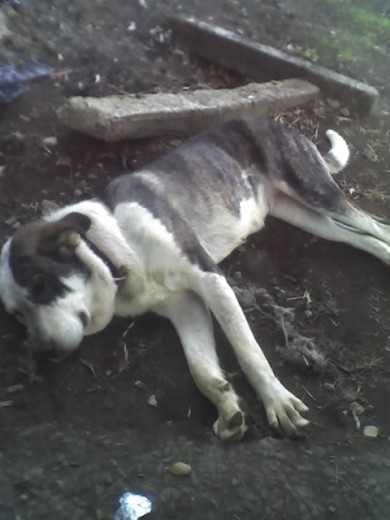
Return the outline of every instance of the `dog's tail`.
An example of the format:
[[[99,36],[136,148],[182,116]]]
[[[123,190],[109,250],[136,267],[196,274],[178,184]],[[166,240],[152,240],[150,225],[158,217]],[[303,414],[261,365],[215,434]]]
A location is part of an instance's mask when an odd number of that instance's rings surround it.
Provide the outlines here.
[[[336,132],[332,130],[327,130],[326,135],[330,143],[331,147],[329,151],[324,157],[324,159],[332,175],[341,171],[346,165],[349,159],[350,154],[348,146],[345,140]]]

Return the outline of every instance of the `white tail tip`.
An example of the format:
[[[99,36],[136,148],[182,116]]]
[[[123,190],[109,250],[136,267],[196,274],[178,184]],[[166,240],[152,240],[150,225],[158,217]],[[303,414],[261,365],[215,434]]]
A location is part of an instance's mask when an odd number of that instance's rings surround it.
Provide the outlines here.
[[[347,144],[345,140],[338,133],[330,129],[326,131],[326,135],[331,145],[331,148],[325,157],[325,160],[331,173],[335,174],[342,170],[348,162],[350,156],[350,152]]]

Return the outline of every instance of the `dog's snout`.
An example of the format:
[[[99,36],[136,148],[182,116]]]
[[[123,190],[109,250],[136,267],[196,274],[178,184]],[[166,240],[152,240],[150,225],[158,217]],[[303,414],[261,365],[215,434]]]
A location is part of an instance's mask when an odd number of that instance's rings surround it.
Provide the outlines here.
[[[82,324],[84,328],[84,329],[88,326],[89,322],[89,318],[87,313],[84,311],[82,311],[78,313],[78,315],[79,319]]]
[[[65,357],[67,353],[57,342],[51,339],[41,337],[30,333],[28,342],[32,352],[36,360],[40,363],[44,363],[52,361],[57,362],[61,361]]]

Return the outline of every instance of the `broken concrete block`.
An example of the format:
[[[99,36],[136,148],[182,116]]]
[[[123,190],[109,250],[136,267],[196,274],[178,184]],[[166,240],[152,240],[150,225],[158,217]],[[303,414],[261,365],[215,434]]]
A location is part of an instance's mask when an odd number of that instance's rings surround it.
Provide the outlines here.
[[[233,89],[186,91],[178,94],[164,93],[140,95],[118,95],[102,98],[80,97],[70,98],[58,112],[59,119],[65,125],[73,129],[110,142],[126,139],[165,135],[170,132],[180,132],[191,133],[238,116],[265,115],[307,102],[319,95],[319,88],[303,80],[292,79],[283,81],[259,84],[253,83]]]
[[[198,55],[211,60],[221,65],[239,72],[257,81],[279,80],[289,78],[302,78],[320,87],[328,96],[337,98],[347,105],[354,111],[363,114],[369,114],[373,109],[379,96],[378,92],[374,87],[353,79],[301,58],[292,56],[275,48],[252,41],[244,37],[220,27],[197,20],[191,17],[174,17],[169,21],[174,35],[192,51]]]

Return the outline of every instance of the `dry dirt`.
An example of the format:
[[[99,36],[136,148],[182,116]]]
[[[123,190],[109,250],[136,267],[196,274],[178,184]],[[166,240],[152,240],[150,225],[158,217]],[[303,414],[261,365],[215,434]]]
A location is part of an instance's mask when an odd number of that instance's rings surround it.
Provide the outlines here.
[[[117,320],[103,332],[86,340],[76,355],[59,365],[41,366],[33,378],[24,342],[24,331],[0,308],[0,519],[112,520],[122,492],[133,489],[150,496],[154,505],[150,518],[216,520],[347,518],[384,520],[390,512],[390,414],[389,409],[390,311],[388,267],[362,252],[316,239],[271,219],[265,231],[236,252],[223,266],[241,295],[248,318],[281,380],[310,406],[311,431],[300,441],[282,440],[267,428],[263,412],[239,370],[225,338],[217,329],[220,356],[236,388],[246,400],[253,425],[247,439],[236,445],[224,446],[209,431],[216,413],[196,389],[189,375],[179,341],[168,322],[150,315],[137,320]],[[41,199],[50,199],[62,204],[96,194],[114,175],[131,171],[179,143],[184,136],[109,145],[67,132],[56,123],[55,110],[68,95],[101,95],[122,92],[178,91],[183,88],[222,87],[244,84],[247,79],[189,55],[172,41],[165,25],[166,15],[181,12],[215,22],[282,49],[291,43],[296,51],[378,87],[383,97],[377,115],[363,121],[355,119],[335,101],[325,99],[314,106],[275,115],[323,145],[325,128],[339,129],[351,145],[352,161],[338,180],[350,197],[367,210],[388,218],[390,160],[389,139],[389,34],[385,32],[347,44],[354,51],[348,60],[336,45],[354,28],[340,1],[200,0],[181,4],[177,1],[26,0],[22,3],[1,1],[10,31],[0,45],[0,63],[22,64],[33,58],[51,65],[56,71],[48,78],[28,84],[21,99],[0,108],[0,238],[2,242],[21,223],[39,214]],[[282,328],[274,319],[271,302],[294,310],[294,330],[313,340],[321,363],[289,350]],[[177,460],[192,464],[190,477],[174,477],[166,469]],[[386,19],[387,1],[370,1],[371,12]],[[362,432],[365,424],[379,427],[378,439],[367,439]],[[359,403],[362,411],[359,429],[353,413]],[[157,409],[148,405],[149,396],[156,395]],[[57,136],[56,145],[45,144],[44,138]]]

